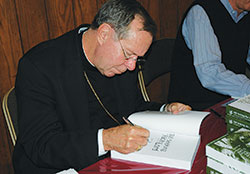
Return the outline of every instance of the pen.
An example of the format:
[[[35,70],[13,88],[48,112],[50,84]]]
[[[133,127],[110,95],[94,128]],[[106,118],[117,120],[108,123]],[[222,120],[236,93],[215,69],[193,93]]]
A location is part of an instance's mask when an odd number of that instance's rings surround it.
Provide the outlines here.
[[[211,112],[220,118],[224,119],[224,117],[213,109],[210,109]]]
[[[125,118],[126,117],[122,117],[123,119],[126,123],[131,125],[134,126],[134,125],[130,120]]]

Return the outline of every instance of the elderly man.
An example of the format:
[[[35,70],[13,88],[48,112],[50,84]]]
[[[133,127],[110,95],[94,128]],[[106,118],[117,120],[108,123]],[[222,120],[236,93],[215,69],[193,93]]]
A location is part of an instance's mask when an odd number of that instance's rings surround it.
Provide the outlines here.
[[[149,131],[143,128],[126,124],[123,119],[128,117],[131,113],[144,110],[158,110],[163,109],[174,112],[190,109],[190,107],[179,103],[173,103],[169,105],[154,103],[144,102],[142,96],[137,87],[136,62],[138,56],[143,56],[150,46],[156,31],[155,24],[144,8],[136,0],[109,0],[100,8],[91,25],[83,25],[55,39],[41,43],[26,53],[19,63],[18,72],[16,80],[16,92],[18,104],[19,124],[19,133],[13,156],[14,169],[17,174],[25,173],[44,174],[54,173],[67,168],[73,168],[79,170],[91,164],[108,155],[108,150],[115,150],[122,153],[131,153],[146,145]]]

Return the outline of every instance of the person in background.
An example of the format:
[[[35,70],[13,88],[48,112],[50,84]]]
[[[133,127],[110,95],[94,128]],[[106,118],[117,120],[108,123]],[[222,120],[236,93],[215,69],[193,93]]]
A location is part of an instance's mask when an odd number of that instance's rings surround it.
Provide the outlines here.
[[[233,97],[242,97],[250,94],[250,80],[245,74],[247,66],[250,67],[250,50],[249,46],[250,40],[250,0],[195,0],[185,14],[177,35],[173,56],[173,72],[171,72],[171,77],[168,101],[179,101],[190,105],[195,110],[202,110],[228,98]]]
[[[18,123],[19,133],[13,155],[13,165],[16,174],[44,174],[55,173],[70,168],[78,170],[88,166],[109,155],[109,150],[115,150],[122,153],[131,153],[145,146],[150,132],[144,128],[127,124],[124,120],[132,113],[147,110],[156,110],[177,112],[192,109],[188,106],[180,103],[172,103],[165,105],[161,103],[145,102],[137,86],[137,72],[136,63],[138,56],[144,56],[151,44],[156,32],[156,25],[144,8],[136,0],[109,0],[100,8],[91,25],[83,25],[57,38],[41,43],[30,50],[20,59],[15,87],[18,107]]]

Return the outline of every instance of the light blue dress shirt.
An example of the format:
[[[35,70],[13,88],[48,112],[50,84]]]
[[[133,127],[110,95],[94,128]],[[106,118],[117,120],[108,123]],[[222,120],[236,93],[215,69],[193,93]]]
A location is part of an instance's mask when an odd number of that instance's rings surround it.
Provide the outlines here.
[[[250,79],[246,75],[242,74],[236,74],[230,70],[226,69],[225,65],[221,62],[221,52],[217,38],[214,32],[208,17],[206,13],[200,5],[196,5],[192,7],[184,21],[182,31],[184,38],[188,48],[192,50],[195,69],[198,77],[204,87],[208,89],[222,94],[227,95],[234,97],[242,97],[250,94]],[[248,12],[244,11],[238,17],[236,11],[232,8],[228,0],[220,0],[230,14],[232,18],[236,23],[242,19]],[[250,46],[247,58],[248,65],[250,63]]]

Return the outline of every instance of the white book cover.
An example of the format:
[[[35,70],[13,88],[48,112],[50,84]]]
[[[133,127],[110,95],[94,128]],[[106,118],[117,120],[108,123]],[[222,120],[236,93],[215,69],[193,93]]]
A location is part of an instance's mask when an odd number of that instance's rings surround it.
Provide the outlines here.
[[[218,161],[209,157],[207,159],[207,166],[215,170],[216,170],[221,173],[230,174],[248,174],[244,172],[239,170],[236,168],[224,163],[220,161]]]
[[[129,154],[122,154],[115,151],[111,151],[111,158],[120,159],[151,164],[164,166],[182,169],[190,170],[200,143],[199,129],[202,121],[208,114],[210,112],[187,111],[177,114],[173,114],[166,112],[146,111],[132,114],[128,119],[135,124],[144,127],[150,131],[150,136],[147,145],[140,150]]]
[[[250,173],[250,130],[242,128],[238,130],[229,134],[227,134],[211,142],[206,145],[206,155],[211,158],[215,159],[222,162],[227,165],[236,168],[241,171],[245,173]]]
[[[231,106],[238,109],[242,110],[246,112],[249,112],[250,114],[250,95],[243,97],[229,104],[229,106]]]

